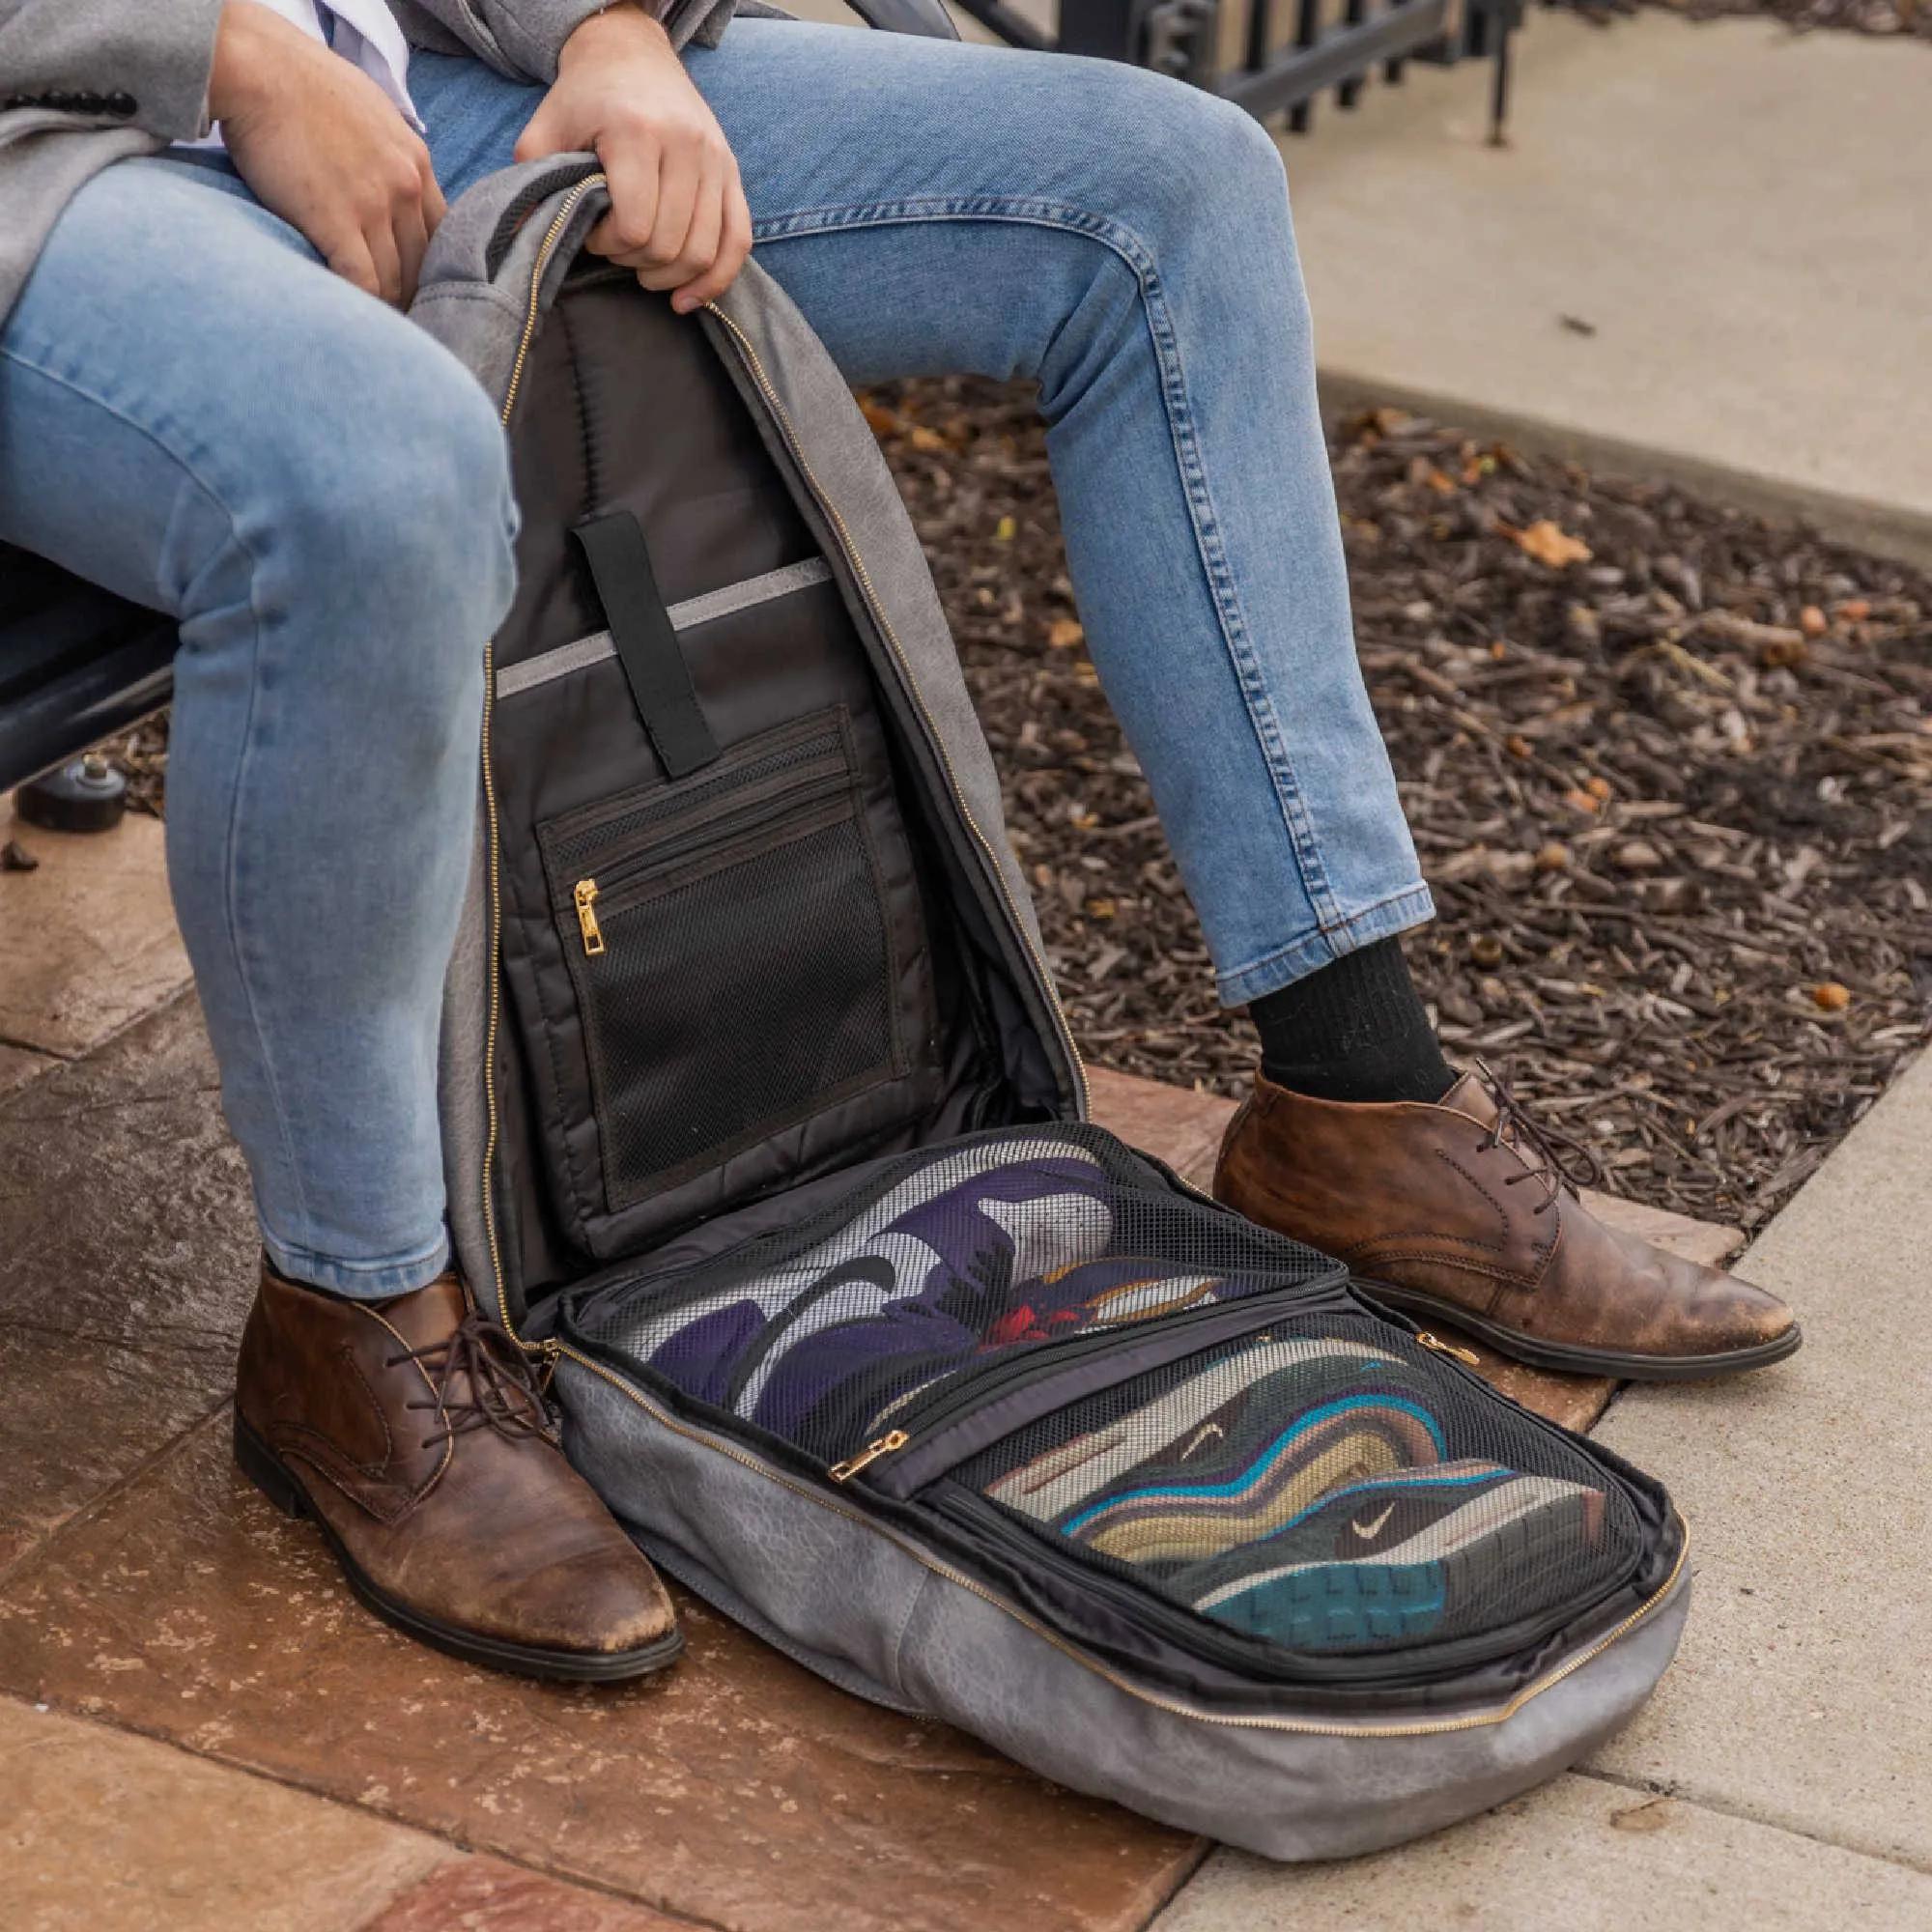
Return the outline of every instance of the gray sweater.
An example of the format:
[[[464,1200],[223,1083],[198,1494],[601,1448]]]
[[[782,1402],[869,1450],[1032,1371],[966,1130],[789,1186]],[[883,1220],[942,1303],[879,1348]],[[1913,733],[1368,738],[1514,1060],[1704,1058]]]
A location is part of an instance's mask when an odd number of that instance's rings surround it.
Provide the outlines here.
[[[196,138],[208,129],[207,90],[222,0],[0,0],[0,322],[5,321],[50,229],[71,197],[98,171],[119,158],[157,152],[173,141]],[[572,31],[611,0],[388,0],[411,43],[437,51],[473,54],[508,76],[540,83],[554,79],[558,53]],[[650,0],[677,46],[695,39],[714,44],[733,11],[733,0]]]

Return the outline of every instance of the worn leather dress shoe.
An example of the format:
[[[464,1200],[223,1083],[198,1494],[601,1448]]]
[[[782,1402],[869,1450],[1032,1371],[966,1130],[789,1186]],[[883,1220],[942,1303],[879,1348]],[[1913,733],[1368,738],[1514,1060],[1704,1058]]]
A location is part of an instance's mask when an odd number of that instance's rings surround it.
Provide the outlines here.
[[[406,1634],[467,1661],[537,1677],[597,1683],[630,1678],[669,1664],[683,1646],[668,1598],[655,1572],[561,1453],[526,1357],[510,1335],[472,1311],[459,1279],[448,1273],[416,1293],[380,1303],[347,1301],[291,1283],[266,1266],[242,1341],[235,1413],[235,1452],[242,1470],[284,1511],[315,1520],[364,1605]]]
[[[1465,1073],[1439,1103],[1340,1103],[1300,1096],[1261,1077],[1225,1136],[1216,1172],[1215,1196],[1248,1217],[1347,1262],[1366,1294],[1410,1317],[1453,1323],[1518,1360],[1548,1369],[1658,1381],[1711,1377],[1766,1365],[1794,1352],[1802,1339],[1791,1310],[1775,1296],[1727,1273],[1682,1259],[1598,1220],[1578,1198],[1577,1187],[1599,1177],[1596,1164],[1573,1140],[1531,1122],[1504,1083]]]

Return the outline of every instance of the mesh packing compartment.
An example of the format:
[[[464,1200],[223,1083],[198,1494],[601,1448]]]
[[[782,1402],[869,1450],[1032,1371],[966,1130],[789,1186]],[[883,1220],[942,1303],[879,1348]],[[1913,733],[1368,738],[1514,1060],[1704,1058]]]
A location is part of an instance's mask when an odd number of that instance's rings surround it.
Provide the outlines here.
[[[881,1427],[909,1425],[958,1382],[1068,1341],[1335,1277],[1328,1259],[1173,1191],[1151,1188],[1107,1135],[1081,1125],[1058,1125],[984,1135],[888,1163],[857,1199],[844,1200],[803,1228],[736,1250],[683,1276],[643,1285],[585,1318],[590,1330],[698,1400],[720,1406],[831,1465],[862,1450]]]
[[[1330,1312],[1313,1320],[1281,1319],[1258,1336],[1145,1375],[1020,1430],[954,1474],[1024,1526],[1216,1622],[1298,1651],[1379,1651],[1517,1626],[1602,1595],[1628,1577],[1640,1555],[1640,1530],[1631,1506],[1568,1441],[1466,1387],[1427,1351],[1374,1319]]]
[[[684,1394],[898,1499],[916,1498],[975,1539],[1034,1538],[1050,1557],[1143,1585],[1163,1603],[1235,1635],[1299,1654],[1376,1654],[1492,1636],[1498,1650],[1616,1589],[1637,1565],[1643,1538],[1633,1508],[1567,1436],[1507,1405],[1391,1323],[1336,1298],[1337,1269],[1321,1256],[1161,1185],[1097,1129],[1057,1126],[995,1133],[891,1163],[863,1190],[784,1237],[753,1242],[687,1273],[603,1296],[583,1328]],[[1208,1323],[1238,1332],[1202,1348]]]

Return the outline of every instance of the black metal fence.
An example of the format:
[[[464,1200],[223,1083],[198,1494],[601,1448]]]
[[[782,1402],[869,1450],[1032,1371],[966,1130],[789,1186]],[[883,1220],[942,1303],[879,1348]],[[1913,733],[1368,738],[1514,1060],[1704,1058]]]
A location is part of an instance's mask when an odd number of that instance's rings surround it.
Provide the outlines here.
[[[1466,59],[1489,58],[1493,65],[1491,99],[1492,138],[1500,140],[1508,106],[1511,38],[1521,22],[1524,0],[1246,0],[1245,12],[1236,15],[1236,0],[1061,0],[1058,38],[1047,35],[1004,0],[954,0],[962,10],[1010,45],[1112,58],[1153,69],[1215,91],[1265,121],[1283,115],[1291,131],[1308,131],[1319,97],[1332,90],[1338,108],[1352,109],[1370,80],[1400,84],[1409,62],[1447,67]]]

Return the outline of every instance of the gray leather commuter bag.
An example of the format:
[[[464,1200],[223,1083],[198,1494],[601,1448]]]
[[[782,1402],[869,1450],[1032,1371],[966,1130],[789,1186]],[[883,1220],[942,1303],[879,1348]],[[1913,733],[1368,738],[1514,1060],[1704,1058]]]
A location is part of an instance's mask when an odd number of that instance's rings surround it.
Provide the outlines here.
[[[1339,1264],[1236,1217],[1086,1121],[1083,1077],[1003,825],[996,781],[917,541],[868,430],[821,344],[755,267],[707,315],[687,320],[580,247],[605,204],[602,180],[582,158],[513,169],[467,194],[438,235],[414,316],[468,362],[504,408],[525,518],[518,603],[494,643],[477,874],[451,973],[442,1059],[451,1214],[461,1261],[481,1300],[553,1364],[568,1452],[650,1556],[700,1597],[854,1695],[959,1725],[1058,1782],[1280,1859],[1362,1853],[1493,1805],[1577,1760],[1632,1716],[1669,1662],[1688,1605],[1684,1526],[1655,1481],[1502,1398],[1435,1343],[1357,1296]]]

